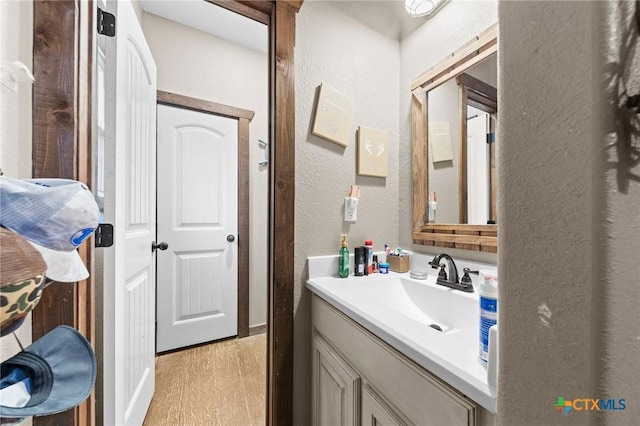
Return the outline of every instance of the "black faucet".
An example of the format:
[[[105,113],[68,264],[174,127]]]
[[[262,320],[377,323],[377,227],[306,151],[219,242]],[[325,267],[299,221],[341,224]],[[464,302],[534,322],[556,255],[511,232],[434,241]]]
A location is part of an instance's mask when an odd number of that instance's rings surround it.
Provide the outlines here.
[[[451,256],[445,253],[443,253],[435,256],[433,260],[429,264],[435,269],[440,268],[437,280],[437,284],[446,286],[458,290],[466,292],[473,292],[474,290],[470,281],[464,280],[459,283],[458,275],[458,271],[454,261]],[[448,277],[444,267],[448,265],[449,275]],[[442,259],[446,259],[447,264],[441,264]]]

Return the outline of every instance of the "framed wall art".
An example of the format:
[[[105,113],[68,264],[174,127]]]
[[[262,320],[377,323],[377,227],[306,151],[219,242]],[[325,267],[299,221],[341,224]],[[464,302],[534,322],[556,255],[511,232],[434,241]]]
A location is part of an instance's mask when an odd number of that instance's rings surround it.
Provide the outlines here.
[[[358,130],[358,147],[357,174],[362,175],[380,177],[388,177],[388,132],[381,130],[360,126]]]

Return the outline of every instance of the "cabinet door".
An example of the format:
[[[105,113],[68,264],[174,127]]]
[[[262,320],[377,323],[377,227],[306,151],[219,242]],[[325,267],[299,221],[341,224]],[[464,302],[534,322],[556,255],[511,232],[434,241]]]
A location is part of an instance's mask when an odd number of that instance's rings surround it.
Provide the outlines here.
[[[313,424],[317,426],[359,426],[360,382],[360,377],[344,360],[341,356],[330,347],[321,337],[316,335],[314,339],[313,350],[314,354],[313,361]]]
[[[410,424],[410,422],[404,420],[386,404],[382,400],[369,386],[364,386],[362,390],[362,426],[406,426]]]

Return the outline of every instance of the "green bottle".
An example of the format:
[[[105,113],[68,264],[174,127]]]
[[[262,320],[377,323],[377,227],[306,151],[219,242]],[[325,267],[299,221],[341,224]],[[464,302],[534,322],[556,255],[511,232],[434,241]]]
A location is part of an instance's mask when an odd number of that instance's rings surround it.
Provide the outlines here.
[[[347,278],[349,275],[349,270],[350,256],[347,241],[347,234],[341,234],[341,248],[339,254],[339,276],[342,278]]]

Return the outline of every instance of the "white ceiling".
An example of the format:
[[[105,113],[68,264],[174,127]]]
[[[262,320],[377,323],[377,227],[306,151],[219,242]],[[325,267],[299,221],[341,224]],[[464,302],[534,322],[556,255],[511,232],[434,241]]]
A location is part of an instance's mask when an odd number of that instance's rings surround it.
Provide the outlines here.
[[[139,0],[139,4],[145,11],[236,43],[255,50],[266,53],[268,49],[268,31],[266,26],[262,24],[202,0]],[[305,0],[309,1],[330,1],[333,7],[374,30],[395,40],[401,40],[413,31],[426,22],[427,18],[411,18],[404,9],[404,0],[388,0],[384,1],[366,0]]]
[[[404,0],[352,0],[342,1],[330,0],[333,6],[344,13],[374,30],[390,38],[397,40],[401,40],[426,22],[428,18],[424,17],[413,18],[408,15],[404,7]],[[326,1],[324,0],[305,0],[308,1]]]
[[[268,33],[266,25],[260,23],[202,0],[139,0],[140,7],[145,11],[216,36],[258,51],[266,53],[268,49]]]

